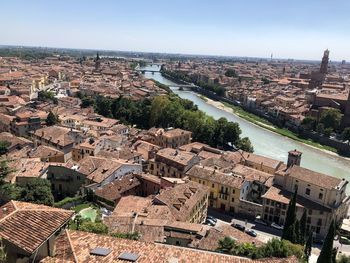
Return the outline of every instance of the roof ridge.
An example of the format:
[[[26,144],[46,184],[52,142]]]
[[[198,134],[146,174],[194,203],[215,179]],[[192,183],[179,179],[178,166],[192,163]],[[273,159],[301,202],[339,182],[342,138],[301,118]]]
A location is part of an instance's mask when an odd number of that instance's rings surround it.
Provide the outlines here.
[[[68,229],[66,228],[65,230],[69,244],[72,250],[73,256],[76,263],[79,263],[76,255],[74,250],[74,246],[72,244]]]
[[[15,209],[15,210],[10,213],[4,217],[0,219],[0,222],[2,222],[6,219],[13,215],[14,214],[19,210],[15,204],[13,200],[9,201],[12,203]]]

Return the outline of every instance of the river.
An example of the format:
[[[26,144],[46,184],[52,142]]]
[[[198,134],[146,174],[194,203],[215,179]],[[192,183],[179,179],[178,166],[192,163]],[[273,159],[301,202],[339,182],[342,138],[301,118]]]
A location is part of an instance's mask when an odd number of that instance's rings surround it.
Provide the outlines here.
[[[188,99],[194,102],[198,107],[198,108],[216,119],[224,117],[231,121],[239,123],[243,137],[248,136],[254,147],[254,153],[286,162],[287,161],[288,151],[296,149],[302,152],[302,157],[301,166],[309,169],[340,178],[344,178],[350,181],[350,160],[303,144],[267,130],[253,124],[233,114],[213,106],[207,103],[198,96],[195,92],[189,91],[182,91],[177,88],[172,87],[175,83],[164,77],[158,72],[146,72],[144,74],[146,78],[154,79],[169,86],[177,94],[182,98]],[[350,187],[348,187],[347,192],[350,193]],[[150,69],[156,69],[155,65]]]

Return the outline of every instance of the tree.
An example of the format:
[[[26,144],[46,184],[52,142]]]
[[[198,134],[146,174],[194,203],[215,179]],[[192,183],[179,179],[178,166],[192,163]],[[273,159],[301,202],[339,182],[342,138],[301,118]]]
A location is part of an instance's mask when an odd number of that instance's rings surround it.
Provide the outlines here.
[[[141,236],[140,233],[136,232],[132,232],[134,233],[112,233],[111,236],[118,238],[128,239],[133,240],[139,240]]]
[[[35,178],[26,183],[23,187],[23,190],[21,196],[21,201],[31,202],[34,203],[47,205],[52,206],[54,202],[54,198],[51,191],[51,186],[49,181],[45,179],[37,178]]]
[[[305,245],[304,254],[305,254],[305,258],[307,262],[309,261],[309,257],[311,256],[312,247],[313,239],[313,233],[314,232],[310,231],[307,241]]]
[[[101,222],[96,222],[86,221],[82,223],[79,230],[83,231],[88,232],[99,234],[107,234],[108,232],[108,227]]]
[[[333,260],[333,244],[335,233],[335,224],[333,219],[330,225],[328,232],[322,247],[322,249],[319,256],[317,260],[317,263],[335,263]]]
[[[298,220],[296,220],[294,225],[295,239],[291,241],[294,243],[300,244],[301,237],[300,226],[300,221]]]
[[[344,255],[340,255],[339,259],[335,262],[339,263],[350,263],[350,256],[347,256],[343,254]]]
[[[13,170],[8,167],[8,163],[7,160],[1,160],[0,163],[0,185],[3,185],[5,182],[6,177],[14,171],[15,170]]]
[[[337,130],[339,127],[341,122],[342,116],[340,110],[331,108],[326,110],[321,113],[320,122],[320,123],[324,124],[324,127],[327,128],[332,128],[333,130]]]
[[[299,244],[305,245],[306,230],[307,216],[306,209],[304,209],[302,216],[300,220],[300,233]]]
[[[219,240],[219,246],[217,250],[220,252],[228,254],[230,254],[235,246],[236,246],[236,244],[235,240],[230,237],[227,236],[222,239]]]
[[[316,129],[317,133],[322,134],[324,133],[325,127],[323,123],[318,123],[316,127]]]
[[[289,203],[285,221],[284,227],[282,235],[282,239],[288,240],[294,243],[296,238],[295,234],[296,212],[296,205],[297,191],[297,187]]]
[[[4,263],[7,262],[7,255],[5,247],[3,244],[1,237],[0,239],[0,263]]]
[[[6,141],[0,141],[0,155],[6,154],[8,152],[8,148],[11,144],[10,142]]]
[[[74,219],[74,221],[76,224],[76,230],[80,230],[79,229],[83,221],[82,216],[79,214],[77,214]]]
[[[346,127],[348,128],[345,128],[342,134],[342,137],[344,141],[348,141],[348,145],[350,145],[350,127]]]
[[[310,131],[315,129],[316,123],[317,122],[315,118],[308,116],[306,117],[302,120],[301,125],[304,129]]]
[[[225,76],[230,77],[236,77],[234,78],[238,77],[238,75],[234,69],[228,69],[227,71],[226,69]]]
[[[46,123],[48,126],[52,126],[55,125],[59,122],[58,116],[51,111],[50,111],[46,119]]]
[[[333,128],[329,127],[330,128],[325,128],[323,134],[325,135],[323,136],[330,137],[333,131]]]
[[[247,137],[243,137],[245,138],[241,138],[238,143],[237,146],[240,149],[247,152],[254,152],[254,148],[252,144],[251,143],[250,139]]]

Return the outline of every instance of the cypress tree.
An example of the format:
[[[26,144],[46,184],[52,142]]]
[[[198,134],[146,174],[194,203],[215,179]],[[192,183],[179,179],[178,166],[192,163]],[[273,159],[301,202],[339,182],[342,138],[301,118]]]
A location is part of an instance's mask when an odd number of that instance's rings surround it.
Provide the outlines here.
[[[303,214],[300,220],[300,238],[299,242],[302,246],[303,245],[305,244],[306,232],[306,226],[307,216],[306,209],[304,209]]]
[[[333,247],[333,242],[335,234],[335,224],[333,219],[330,225],[328,232],[323,245],[319,256],[317,260],[317,263],[336,263],[334,262],[333,261],[334,256]]]
[[[294,235],[295,237],[295,232],[296,212],[296,202],[297,192],[297,188],[295,188],[295,191],[292,197],[289,202],[288,208],[285,221],[284,227],[282,235],[282,239],[288,240],[292,242],[293,238]]]
[[[307,262],[309,261],[309,257],[311,256],[312,245],[313,241],[313,234],[311,230],[308,237],[308,238],[306,242],[304,252],[305,254],[305,258]]]
[[[296,220],[295,224],[294,225],[294,230],[295,236],[293,240],[290,241],[293,243],[295,243],[300,244],[301,236],[300,228],[300,224],[299,220]]]

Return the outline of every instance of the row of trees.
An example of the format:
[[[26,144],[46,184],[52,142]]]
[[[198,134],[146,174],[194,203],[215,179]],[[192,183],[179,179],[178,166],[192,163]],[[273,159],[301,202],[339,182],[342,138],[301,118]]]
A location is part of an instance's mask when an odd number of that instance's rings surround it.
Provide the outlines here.
[[[285,258],[289,257],[293,255],[302,260],[304,255],[303,251],[303,247],[300,245],[293,244],[289,241],[285,240],[280,240],[276,238],[269,241],[264,245],[258,247],[254,244],[250,243],[243,243],[239,244],[230,237],[226,237],[219,241],[219,245],[217,251],[222,253],[239,256],[246,257],[254,259],[269,258],[273,257],[280,258]]]
[[[83,98],[83,102],[89,100],[88,104],[82,105],[82,107],[94,105],[96,111],[103,116],[115,118],[126,124],[133,124],[142,129],[148,129],[152,127],[159,127],[168,128],[168,127],[181,128],[193,132],[193,140],[208,144],[213,147],[218,147],[225,148],[230,143],[243,150],[252,152],[253,148],[249,138],[240,138],[241,132],[238,123],[230,122],[225,118],[221,118],[216,120],[198,109],[196,105],[194,105],[192,101],[180,98],[174,94],[170,94],[166,96],[158,96],[152,99],[146,99],[139,101],[134,101],[124,97],[113,99],[101,96],[97,96],[93,98]]]
[[[297,219],[296,215],[297,189],[297,187],[289,203],[282,235],[282,240],[287,240],[294,244],[304,245],[304,257],[307,262],[311,254],[313,239],[313,234],[311,230],[307,234],[306,227],[306,221],[307,217],[305,208],[302,216],[300,220]],[[337,250],[333,248],[333,242],[336,232],[335,222],[331,221],[327,235],[320,254],[318,258],[317,263],[336,263]]]
[[[343,132],[343,137],[345,136],[348,141],[350,138],[350,127],[343,130],[341,130],[341,126],[342,114],[339,109],[327,109],[322,112],[320,117],[318,121],[315,117],[308,116],[302,121],[301,126],[304,129],[310,131],[315,131],[328,137],[330,136],[332,132],[339,132],[337,133]]]
[[[5,179],[7,176],[15,171],[10,169],[7,164],[6,160],[0,161],[0,198],[5,201],[14,200],[23,201],[52,206],[54,202],[54,198],[51,191],[51,186],[49,181],[45,179],[36,178],[28,181],[28,182],[21,184],[13,183],[15,184],[5,182]]]

